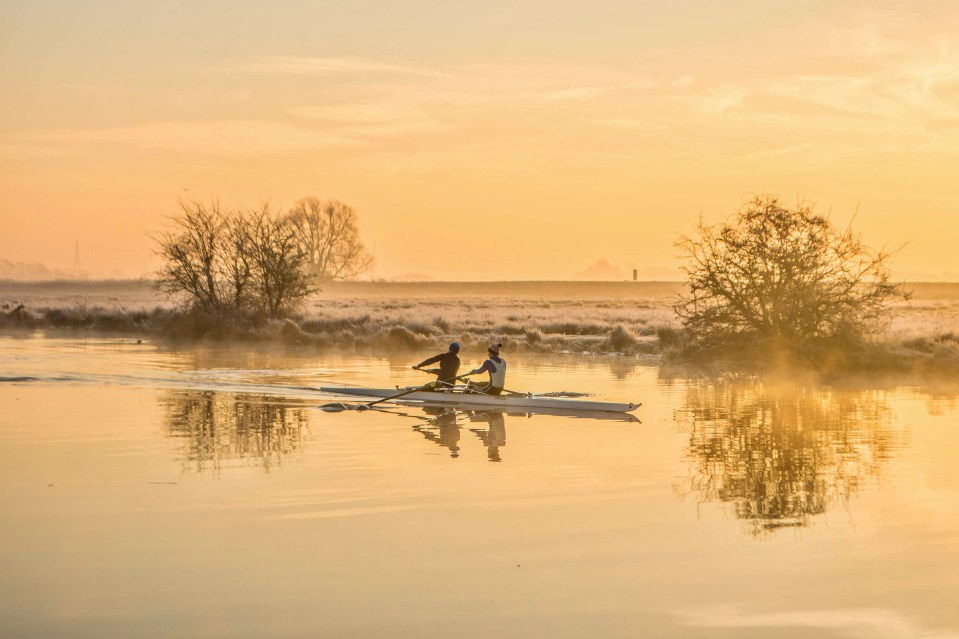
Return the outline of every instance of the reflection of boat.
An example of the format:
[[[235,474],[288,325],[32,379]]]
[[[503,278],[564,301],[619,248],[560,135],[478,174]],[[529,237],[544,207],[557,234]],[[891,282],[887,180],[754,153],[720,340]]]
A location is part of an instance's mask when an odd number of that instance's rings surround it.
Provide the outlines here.
[[[462,452],[461,429],[465,428],[479,439],[485,448],[488,460],[494,462],[502,462],[501,451],[507,444],[507,421],[516,426],[515,418],[533,418],[542,414],[555,415],[565,418],[584,418],[639,423],[638,419],[631,414],[600,411],[513,410],[466,408],[449,405],[434,405],[410,402],[405,407],[388,409],[387,413],[417,420],[411,428],[428,440],[448,450],[451,458],[459,458]]]
[[[476,414],[492,414],[505,415],[511,417],[531,417],[535,415],[546,415],[614,421],[639,422],[639,419],[629,413],[606,410],[593,410],[562,408],[550,408],[508,407],[504,408],[470,405],[450,402],[442,403],[417,401],[406,404],[411,406],[432,407],[447,407],[464,411],[476,411]],[[396,400],[396,404],[404,404],[405,397]]]
[[[579,412],[586,411],[600,413],[624,413],[635,410],[641,404],[591,401],[552,397],[543,397],[530,394],[511,394],[495,395],[475,394],[450,391],[417,391],[410,389],[376,389],[357,387],[329,387],[318,389],[328,393],[386,399],[395,397],[397,402],[412,402],[436,405],[454,405],[462,408],[473,407],[531,412],[558,411],[565,414],[571,411]]]

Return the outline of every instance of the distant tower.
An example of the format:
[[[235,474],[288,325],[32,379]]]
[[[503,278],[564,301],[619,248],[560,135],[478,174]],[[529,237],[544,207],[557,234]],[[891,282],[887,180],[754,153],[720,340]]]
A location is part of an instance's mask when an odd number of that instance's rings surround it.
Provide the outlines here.
[[[79,248],[79,244],[78,240],[75,240],[75,247],[74,254],[73,269],[75,273],[79,273],[81,269]]]

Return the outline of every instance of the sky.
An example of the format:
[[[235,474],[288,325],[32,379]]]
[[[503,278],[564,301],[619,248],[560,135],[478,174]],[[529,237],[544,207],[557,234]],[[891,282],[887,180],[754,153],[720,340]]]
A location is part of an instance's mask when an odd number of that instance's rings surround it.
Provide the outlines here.
[[[0,4],[0,259],[70,271],[78,244],[82,269],[95,276],[141,277],[157,268],[153,237],[168,226],[181,198],[216,199],[227,208],[269,203],[282,210],[304,195],[343,201],[357,210],[362,238],[376,259],[375,278],[422,276],[445,280],[567,279],[602,260],[642,279],[680,279],[682,260],[674,242],[702,220],[720,223],[754,194],[774,194],[788,203],[809,202],[843,226],[850,223],[875,248],[898,249],[893,270],[906,279],[959,280],[959,2],[692,0],[441,2],[175,0],[142,2],[33,0]]]

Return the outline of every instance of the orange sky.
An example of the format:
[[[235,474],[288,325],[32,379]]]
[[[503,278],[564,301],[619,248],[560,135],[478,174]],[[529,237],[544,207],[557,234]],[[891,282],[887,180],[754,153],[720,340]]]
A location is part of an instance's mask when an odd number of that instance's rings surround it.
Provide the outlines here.
[[[678,278],[676,234],[691,232],[700,214],[713,222],[734,211],[745,196],[762,191],[815,202],[843,225],[851,219],[871,245],[893,247],[909,242],[893,263],[901,277],[959,280],[959,188],[959,3],[951,2],[700,1],[560,2],[249,2],[243,1],[77,2],[36,1],[0,4],[0,258],[69,270],[78,240],[83,268],[94,275],[140,276],[155,267],[149,233],[158,231],[183,194],[239,206],[267,201],[284,208],[303,195],[340,199],[357,209],[364,239],[376,256],[378,278],[420,273],[443,279],[566,279],[603,257],[624,270],[637,268],[642,279]]]

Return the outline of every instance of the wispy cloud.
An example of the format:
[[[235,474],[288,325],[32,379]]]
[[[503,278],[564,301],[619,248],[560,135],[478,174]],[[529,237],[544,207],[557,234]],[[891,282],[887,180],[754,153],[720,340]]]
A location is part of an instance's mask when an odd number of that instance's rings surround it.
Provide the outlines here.
[[[824,28],[825,33],[820,40],[823,44],[824,48],[822,52],[832,56],[879,57],[902,53],[903,43],[885,35],[885,30],[882,25],[876,23],[877,18],[873,17],[872,22],[865,21],[850,25],[830,26]]]
[[[721,114],[733,109],[741,105],[746,97],[751,92],[747,86],[725,85],[710,90],[707,94],[699,96],[697,99],[700,105],[700,109],[707,112]]]
[[[346,103],[342,104],[293,107],[286,109],[287,113],[296,117],[313,121],[329,130],[337,136],[348,138],[362,138],[367,139],[397,137],[450,129],[450,125],[432,116],[425,110],[415,104],[389,103]]]
[[[707,610],[680,613],[687,625],[712,628],[782,628],[786,627],[830,629],[839,631],[854,632],[859,635],[885,639],[944,638],[948,635],[928,631],[920,627],[911,619],[891,610],[875,609],[822,610],[750,614],[730,605]]]
[[[935,54],[910,61],[898,69],[888,87],[888,92],[912,106],[939,110],[953,119],[959,108],[959,40],[954,44],[940,43]]]
[[[621,129],[652,129],[661,130],[667,128],[663,124],[632,118],[609,118],[594,121],[594,124],[600,126]]]
[[[317,122],[305,126],[279,121],[256,120],[216,121],[157,121],[134,126],[84,129],[53,129],[0,137],[0,149],[7,158],[21,160],[82,154],[102,147],[124,147],[128,149],[154,149],[181,153],[235,158],[290,153],[309,152],[321,149],[372,146],[379,140],[416,135],[427,132],[445,130],[448,126],[437,120],[424,116],[391,119],[385,111],[379,115],[361,110],[355,119],[347,118],[347,108],[335,121]],[[303,107],[305,113],[310,113],[310,107]]]
[[[379,123],[430,119],[424,110],[415,105],[390,103],[391,102],[363,103],[351,103],[329,104],[292,107],[285,109],[285,112],[296,117],[305,119],[337,123]]]
[[[782,157],[798,155],[808,152],[813,148],[813,144],[803,143],[776,148],[759,150],[746,155],[747,158],[754,159],[762,159]]]
[[[289,56],[260,56],[241,66],[245,70],[263,73],[290,75],[319,75],[371,73],[409,75],[423,77],[446,78],[447,74],[435,70],[402,64],[387,60],[359,57],[311,57]]]
[[[643,80],[639,81],[595,86],[570,86],[560,89],[547,88],[539,91],[530,91],[512,94],[507,98],[518,101],[561,102],[594,100],[603,98],[613,94],[645,90],[659,86],[659,82]]]
[[[542,99],[549,101],[563,101],[593,99],[606,94],[610,89],[606,87],[579,87],[577,88],[569,88],[543,92],[537,95]]]
[[[233,157],[270,153],[294,152],[319,148],[361,145],[367,143],[352,137],[270,121],[189,121],[183,122],[161,121],[134,126],[92,129],[60,129],[21,134],[7,140],[25,149],[41,149],[45,147],[90,148],[105,145],[111,145]]]
[[[933,119],[955,121],[959,106],[959,48],[944,47],[936,54],[869,68],[855,74],[845,70],[834,73],[805,74],[801,73],[738,82],[730,80],[689,97],[690,105],[701,111],[719,114],[736,111],[754,115],[758,114],[797,117],[810,122],[821,116],[847,115],[861,119],[877,118],[884,120],[887,125],[898,121],[906,127]],[[811,111],[811,107],[820,108],[820,112]]]

